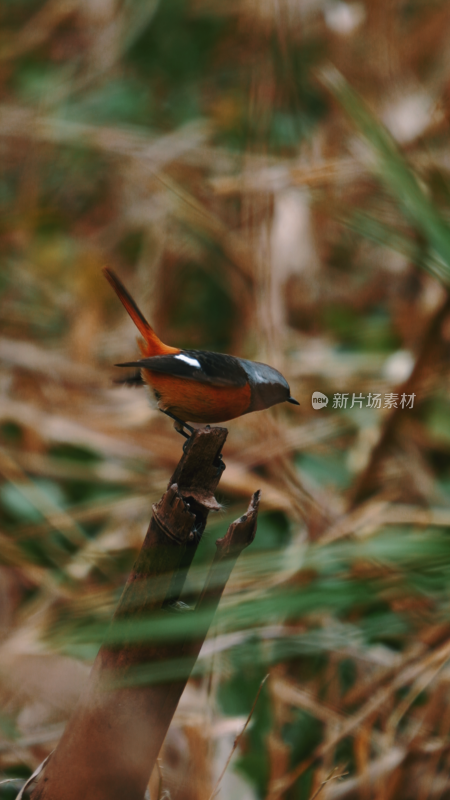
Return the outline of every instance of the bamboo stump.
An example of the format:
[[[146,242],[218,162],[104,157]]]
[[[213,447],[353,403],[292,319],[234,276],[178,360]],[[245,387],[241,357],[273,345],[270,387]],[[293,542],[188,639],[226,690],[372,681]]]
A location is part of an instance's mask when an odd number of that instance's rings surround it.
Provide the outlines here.
[[[220,508],[214,496],[223,468],[221,451],[227,436],[227,428],[216,428],[198,430],[193,434],[161,500],[153,506],[153,516],[139,555],[126,584],[111,624],[110,634],[97,655],[87,685],[58,745],[37,777],[37,783],[31,795],[35,800],[143,800],[150,775],[182,693],[200,650],[229,576],[240,552],[252,542],[256,531],[259,491],[253,495],[247,513],[231,525],[225,537],[216,542],[217,550],[202,593],[189,617],[196,614],[195,639],[187,634],[176,642],[160,643],[126,641],[127,622],[144,621],[154,614],[182,613],[183,604],[179,602],[186,575],[205,527],[209,512]],[[145,670],[156,666],[164,669],[165,662],[180,665],[180,674],[173,679],[151,682],[145,679]],[[114,633],[119,623],[121,628],[120,645],[115,642]]]

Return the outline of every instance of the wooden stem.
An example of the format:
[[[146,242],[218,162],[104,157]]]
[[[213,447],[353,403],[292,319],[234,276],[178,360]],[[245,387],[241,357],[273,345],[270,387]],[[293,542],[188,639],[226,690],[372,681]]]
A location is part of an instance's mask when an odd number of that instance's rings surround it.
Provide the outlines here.
[[[199,625],[194,625],[195,640],[187,635],[172,643],[121,641],[120,645],[104,644],[97,655],[85,690],[56,749],[38,778],[38,782],[31,796],[35,800],[143,800],[148,781],[177,705],[198,655],[234,563],[242,549],[252,542],[255,534],[259,499],[259,492],[253,496],[247,514],[231,525],[226,536],[217,542],[218,549],[196,609],[187,616],[197,615]],[[214,493],[224,467],[220,454],[228,432],[224,427],[195,431],[187,444],[186,450],[169,483],[167,491],[153,509],[153,516],[139,556],[129,577],[112,622],[108,642],[114,642],[114,625],[146,619],[155,612],[160,615],[176,613],[187,570],[191,563],[210,511],[219,508]],[[136,674],[167,662],[183,665],[175,680],[157,678],[154,683],[136,681]]]

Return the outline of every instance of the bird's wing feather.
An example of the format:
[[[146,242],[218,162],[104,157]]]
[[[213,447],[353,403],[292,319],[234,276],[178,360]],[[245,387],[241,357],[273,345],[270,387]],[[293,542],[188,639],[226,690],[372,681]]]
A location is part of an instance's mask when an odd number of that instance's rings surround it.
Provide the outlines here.
[[[175,355],[162,355],[145,358],[132,362],[115,365],[126,367],[137,367],[186,379],[194,380],[200,383],[216,386],[228,387],[232,386],[237,388],[245,386],[248,381],[247,373],[238,358],[224,354],[191,350],[183,350]]]

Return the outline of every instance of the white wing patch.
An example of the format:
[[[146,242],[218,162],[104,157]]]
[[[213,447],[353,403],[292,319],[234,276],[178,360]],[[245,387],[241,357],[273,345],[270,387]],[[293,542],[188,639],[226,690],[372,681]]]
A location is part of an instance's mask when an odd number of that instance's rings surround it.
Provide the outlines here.
[[[181,360],[190,365],[196,368],[201,368],[201,366],[198,360],[194,358],[191,358],[185,355],[180,354],[175,356],[175,358]]]

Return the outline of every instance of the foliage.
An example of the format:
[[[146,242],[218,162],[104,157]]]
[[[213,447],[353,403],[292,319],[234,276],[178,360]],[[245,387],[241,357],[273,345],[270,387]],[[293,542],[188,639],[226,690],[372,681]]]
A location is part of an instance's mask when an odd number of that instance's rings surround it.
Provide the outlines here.
[[[446,293],[450,272],[448,140],[449,98],[446,73],[449,12],[445,2],[367,3],[244,0],[125,0],[120,3],[11,0],[2,4],[0,111],[0,754],[1,778],[26,777],[56,744],[101,642],[174,641],[197,630],[192,615],[160,615],[110,630],[109,621],[139,549],[149,518],[182,451],[179,437],[141,393],[114,385],[114,364],[136,355],[135,331],[100,273],[106,263],[119,272],[164,341],[181,346],[214,349],[270,363],[284,372],[301,407],[280,407],[231,422],[219,495],[224,510],[210,521],[185,587],[192,600],[200,590],[218,538],[243,511],[253,490],[262,488],[263,504],[256,541],[238,562],[162,753],[162,787],[173,799],[208,798],[268,672],[248,726],[220,786],[223,797],[311,800],[323,783],[321,797],[447,798],[449,764],[450,548],[449,304]],[[157,681],[184,674],[185,662],[151,665],[132,676],[135,683]],[[318,390],[330,399],[320,412],[312,408],[311,395]],[[9,784],[0,787],[0,800],[16,796]],[[401,395],[414,396],[413,407],[401,407]],[[381,408],[367,401],[378,394]]]

